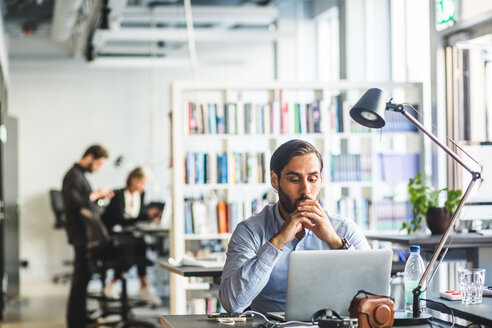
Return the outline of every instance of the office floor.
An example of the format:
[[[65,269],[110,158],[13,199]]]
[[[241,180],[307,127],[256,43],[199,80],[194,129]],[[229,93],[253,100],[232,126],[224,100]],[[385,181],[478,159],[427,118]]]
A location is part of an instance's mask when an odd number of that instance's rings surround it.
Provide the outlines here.
[[[22,295],[17,301],[9,303],[4,314],[4,320],[0,322],[0,328],[48,328],[66,328],[65,316],[67,296],[69,291],[69,284],[54,284],[50,282],[44,283],[34,283],[24,284],[22,288]],[[156,309],[144,308],[139,308],[134,310],[134,314],[139,318],[156,323],[156,327],[159,327],[158,323],[158,319],[161,314],[169,313],[168,307],[161,307]],[[128,288],[131,292],[131,281]]]

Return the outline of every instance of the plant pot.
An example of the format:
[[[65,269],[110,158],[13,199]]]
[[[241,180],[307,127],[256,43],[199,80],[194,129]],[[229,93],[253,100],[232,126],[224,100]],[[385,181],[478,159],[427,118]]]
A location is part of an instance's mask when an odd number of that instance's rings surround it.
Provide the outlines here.
[[[440,207],[430,207],[426,213],[426,217],[427,225],[433,235],[443,234],[447,227],[451,219],[451,213],[444,208]]]

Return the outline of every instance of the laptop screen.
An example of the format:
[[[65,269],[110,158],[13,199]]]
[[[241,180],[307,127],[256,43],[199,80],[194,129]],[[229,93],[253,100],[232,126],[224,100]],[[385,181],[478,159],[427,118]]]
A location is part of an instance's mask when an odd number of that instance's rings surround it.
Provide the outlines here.
[[[389,295],[392,258],[392,249],[380,249],[378,250],[347,250],[296,251],[291,253],[289,263],[286,304],[286,321],[294,320],[309,321],[313,313],[321,309],[329,308],[341,315],[348,315],[349,303],[359,290],[363,290],[377,294]]]

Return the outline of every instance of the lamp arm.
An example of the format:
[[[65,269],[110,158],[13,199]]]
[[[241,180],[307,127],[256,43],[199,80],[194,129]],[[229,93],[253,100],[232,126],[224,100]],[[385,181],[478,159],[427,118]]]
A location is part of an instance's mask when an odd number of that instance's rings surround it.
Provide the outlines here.
[[[436,136],[431,133],[415,118],[407,112],[402,104],[394,104],[389,101],[386,105],[386,109],[401,113],[403,115],[409,120],[421,131],[458,163],[471,174],[472,178],[465,192],[460,201],[456,210],[455,210],[449,223],[424,272],[417,286],[413,291],[414,298],[413,307],[413,317],[419,317],[420,311],[419,297],[422,292],[422,287],[428,275],[446,242],[451,231],[452,230],[461,210],[473,188],[477,180],[481,178],[480,172],[475,171],[468,166],[456,153],[444,144],[439,141]]]
[[[476,182],[478,178],[474,176],[470,182],[462,198],[447,227],[442,236],[440,241],[433,254],[417,286],[413,291],[414,300],[413,303],[413,316],[417,318],[420,314],[419,298],[422,291],[422,287],[425,281],[425,280],[433,266],[446,242],[451,231],[452,230],[461,210],[464,205]]]
[[[394,111],[399,112],[403,115],[409,120],[421,131],[431,139],[442,149],[465,169],[474,177],[478,174],[475,180],[480,179],[480,173],[476,172],[472,169],[452,150],[440,141],[436,136],[431,133],[415,118],[407,112],[402,104],[387,103],[386,108]],[[408,106],[414,109],[413,106],[407,105]]]

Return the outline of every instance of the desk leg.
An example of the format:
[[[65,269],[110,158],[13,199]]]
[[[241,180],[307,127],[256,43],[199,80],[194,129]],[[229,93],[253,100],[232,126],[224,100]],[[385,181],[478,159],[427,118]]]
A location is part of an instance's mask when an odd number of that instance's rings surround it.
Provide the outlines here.
[[[473,267],[478,268],[486,269],[485,280],[485,285],[492,286],[492,247],[486,247],[478,249],[478,265]]]
[[[473,247],[471,248],[467,248],[466,260],[471,264],[473,268],[477,268],[479,264],[479,248],[477,247]]]

